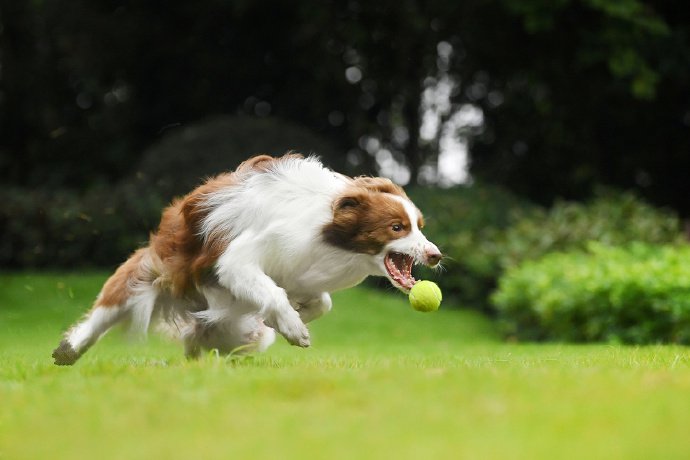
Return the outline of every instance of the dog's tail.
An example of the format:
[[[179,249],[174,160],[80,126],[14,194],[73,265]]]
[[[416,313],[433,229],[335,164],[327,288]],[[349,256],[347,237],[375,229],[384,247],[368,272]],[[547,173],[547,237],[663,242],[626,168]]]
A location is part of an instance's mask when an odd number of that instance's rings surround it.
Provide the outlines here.
[[[125,261],[105,283],[92,308],[84,317],[67,331],[63,339],[52,354],[56,365],[72,365],[103,335],[113,326],[124,319],[129,319],[133,328],[144,333],[148,328],[155,305],[156,293],[154,282],[157,277],[153,265],[149,247],[137,250],[126,262]]]

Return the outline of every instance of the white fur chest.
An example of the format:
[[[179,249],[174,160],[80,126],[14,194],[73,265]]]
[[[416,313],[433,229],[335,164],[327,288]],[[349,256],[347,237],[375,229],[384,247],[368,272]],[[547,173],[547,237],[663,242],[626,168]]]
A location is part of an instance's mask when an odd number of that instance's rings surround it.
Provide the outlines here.
[[[276,282],[292,296],[299,298],[311,298],[323,292],[333,292],[355,286],[368,276],[377,274],[377,267],[372,263],[370,258],[331,247],[323,243],[318,243],[308,255],[292,267],[291,271],[276,275]]]
[[[356,285],[369,275],[376,273],[376,267],[372,265],[370,258],[329,245],[322,240],[322,228],[332,219],[333,201],[347,184],[347,180],[311,160],[293,163],[286,163],[272,174],[259,174],[251,177],[239,187],[229,189],[210,198],[209,203],[214,206],[205,223],[206,233],[217,231],[229,235],[231,240],[227,250],[220,259],[217,268],[222,272],[224,266],[235,265],[257,268],[266,274],[275,284],[289,293],[291,297],[309,298]]]

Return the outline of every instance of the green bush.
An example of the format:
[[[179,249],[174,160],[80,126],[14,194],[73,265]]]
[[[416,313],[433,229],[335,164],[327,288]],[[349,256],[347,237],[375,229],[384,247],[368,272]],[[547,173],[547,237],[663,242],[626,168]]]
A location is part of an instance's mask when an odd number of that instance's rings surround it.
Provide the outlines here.
[[[586,251],[553,253],[535,261],[530,261],[508,270],[500,280],[499,287],[492,300],[498,311],[499,322],[506,336],[524,340],[548,340],[581,342],[604,341],[640,344],[661,342],[690,343],[690,245],[652,245],[636,243],[623,247],[614,247],[590,242]]]
[[[499,188],[479,184],[446,190],[434,189],[416,189],[411,191],[411,196],[428,217],[427,235],[450,257],[444,262],[448,271],[436,278],[445,292],[455,296],[464,304],[494,311],[488,300],[500,277],[506,269],[520,265],[524,261],[537,259],[550,252],[584,249],[591,240],[613,245],[638,241],[656,244],[676,244],[684,240],[681,222],[673,212],[653,207],[630,192],[601,191],[588,203],[558,201],[548,210],[528,203]]]
[[[164,202],[155,195],[131,183],[112,189],[100,189],[81,194],[75,192],[19,189],[0,189],[0,200],[3,204],[0,217],[0,266],[10,268],[69,268],[89,266],[111,266],[121,263],[127,255],[147,241],[149,232],[156,228]]]
[[[318,153],[324,162],[339,171],[344,171],[347,166],[345,157],[336,145],[309,129],[283,119],[273,117],[263,118],[221,115],[208,118],[170,130],[157,142],[144,151],[140,162],[136,168],[136,175],[150,182],[158,195],[170,200],[175,196],[184,195],[202,182],[204,178],[233,169],[248,157],[259,154],[279,156],[291,150],[307,155]]]
[[[567,251],[575,249],[585,249],[591,240],[610,245],[623,245],[633,242],[644,242],[652,244],[675,244],[684,241],[681,222],[674,212],[652,206],[632,193],[607,190],[600,190],[591,201],[585,203],[562,201],[558,201],[548,210],[536,209],[513,220],[500,243],[499,265],[505,269],[518,265],[526,260],[534,260],[552,251]]]

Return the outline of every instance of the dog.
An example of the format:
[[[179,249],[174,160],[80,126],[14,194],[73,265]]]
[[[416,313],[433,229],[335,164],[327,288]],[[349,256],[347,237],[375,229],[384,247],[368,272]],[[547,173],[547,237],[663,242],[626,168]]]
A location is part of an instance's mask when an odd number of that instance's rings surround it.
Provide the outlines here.
[[[415,282],[411,272],[414,263],[437,267],[443,256],[438,248],[423,235],[424,217],[401,188],[388,179],[376,177],[349,177],[328,169],[316,158],[290,153],[278,158],[260,154],[241,163],[234,172],[224,173],[210,179],[187,195],[174,201],[164,211],[157,231],[151,235],[149,245],[134,252],[104,284],[91,311],[68,331],[52,355],[57,365],[72,365],[104,334],[117,323],[127,320],[133,329],[145,333],[153,319],[160,317],[176,327],[182,339],[187,358],[197,357],[203,349],[215,349],[225,354],[235,351],[263,351],[273,343],[276,331],[294,346],[310,347],[310,335],[305,324],[332,310],[331,292],[355,286],[369,276],[384,276],[397,288],[407,294]]]

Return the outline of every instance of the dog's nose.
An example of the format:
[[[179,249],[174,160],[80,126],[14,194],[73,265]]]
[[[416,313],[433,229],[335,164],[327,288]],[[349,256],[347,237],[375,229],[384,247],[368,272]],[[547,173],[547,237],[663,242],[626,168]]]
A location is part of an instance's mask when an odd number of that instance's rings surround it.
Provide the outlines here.
[[[429,266],[434,266],[438,264],[441,260],[443,256],[442,255],[438,249],[434,247],[435,248],[429,248],[425,251],[425,255],[426,261]]]

